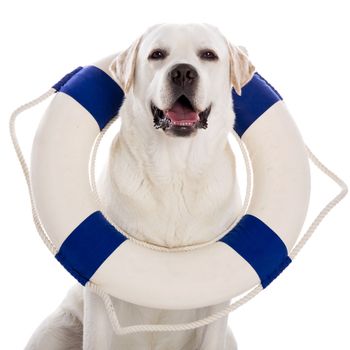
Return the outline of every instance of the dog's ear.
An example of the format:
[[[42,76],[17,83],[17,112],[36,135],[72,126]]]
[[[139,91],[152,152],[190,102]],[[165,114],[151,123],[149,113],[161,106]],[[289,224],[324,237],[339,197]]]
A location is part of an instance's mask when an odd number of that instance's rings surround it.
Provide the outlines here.
[[[229,51],[230,77],[231,83],[234,89],[238,95],[241,95],[241,90],[244,85],[251,79],[254,73],[255,68],[248,58],[247,50],[243,47],[235,46],[228,42],[227,41]]]
[[[142,37],[141,36],[131,44],[131,46],[124,51],[118,53],[115,59],[110,63],[109,70],[114,78],[122,89],[123,89],[124,93],[127,93],[134,82],[136,66],[136,61],[138,50]]]

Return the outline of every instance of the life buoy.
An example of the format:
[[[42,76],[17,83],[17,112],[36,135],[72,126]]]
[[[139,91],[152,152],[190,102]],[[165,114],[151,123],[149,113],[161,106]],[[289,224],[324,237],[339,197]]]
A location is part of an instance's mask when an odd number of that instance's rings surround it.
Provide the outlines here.
[[[124,97],[123,91],[109,74],[108,67],[113,57],[108,57],[93,65],[77,68],[52,87],[57,91],[40,123],[33,144],[31,162],[31,176],[33,196],[40,219],[50,239],[57,249],[56,259],[84,286],[89,280],[109,294],[123,300],[148,307],[168,309],[186,309],[207,306],[226,301],[260,284],[265,288],[291,261],[288,255],[298,239],[308,208],[310,192],[310,175],[307,151],[301,136],[280,95],[257,72],[243,88],[240,97],[232,90],[236,120],[234,128],[248,150],[253,173],[253,187],[251,200],[246,213],[232,229],[214,243],[188,251],[159,251],[148,248],[129,239],[105,218],[92,190],[88,172],[92,148],[97,137],[107,124],[118,112]]]

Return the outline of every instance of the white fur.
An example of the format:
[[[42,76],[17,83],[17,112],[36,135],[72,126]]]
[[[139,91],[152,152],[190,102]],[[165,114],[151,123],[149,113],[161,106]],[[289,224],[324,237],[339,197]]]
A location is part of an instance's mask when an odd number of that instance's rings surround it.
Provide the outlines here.
[[[134,237],[153,243],[172,247],[209,241],[223,231],[237,216],[241,204],[235,176],[235,159],[227,139],[234,123],[234,114],[232,110],[231,91],[232,85],[240,94],[240,88],[250,77],[254,68],[241,50],[229,43],[216,28],[205,24],[190,24],[184,25],[165,24],[152,27],[116,58],[111,65],[112,73],[127,95],[119,114],[122,120],[120,132],[113,141],[108,162],[98,183],[98,190],[106,213],[122,228]],[[99,297],[77,285],[72,289],[56,312],[44,321],[29,342],[26,349],[80,349],[83,343],[83,349],[162,350],[232,350],[237,348],[226,317],[208,326],[189,331],[166,333],[141,333],[122,336],[116,336],[113,332],[103,304]],[[168,107],[170,92],[166,78],[168,70],[176,63],[190,63],[198,70],[199,82],[195,105],[202,111],[212,102],[212,110],[209,116],[207,129],[200,129],[189,138],[175,137],[153,127],[153,118],[150,108],[151,99],[161,109]],[[162,310],[143,307],[113,298],[122,325],[145,323],[177,323],[188,322],[208,315],[228,304],[229,300],[225,303],[195,310]],[[151,49],[166,46],[170,53],[165,61],[150,62],[147,58]],[[214,48],[220,59],[216,62],[202,61],[197,54],[197,48]]]

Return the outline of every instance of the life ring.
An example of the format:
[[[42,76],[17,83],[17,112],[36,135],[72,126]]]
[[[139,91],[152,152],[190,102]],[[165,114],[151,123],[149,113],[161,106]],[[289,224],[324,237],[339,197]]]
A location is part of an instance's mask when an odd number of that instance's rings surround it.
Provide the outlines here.
[[[92,148],[97,137],[107,124],[118,112],[124,97],[123,92],[109,73],[110,56],[93,65],[77,68],[52,87],[57,91],[40,123],[33,144],[31,162],[32,193],[40,219],[53,244],[58,248],[56,259],[83,285],[90,281],[109,294],[123,300],[148,307],[168,309],[191,309],[221,303],[239,295],[260,284],[265,288],[291,261],[288,255],[298,239],[308,208],[310,192],[310,172],[307,152],[303,140],[280,95],[257,72],[243,88],[240,97],[232,90],[236,117],[235,130],[248,150],[254,178],[252,196],[247,212],[229,232],[214,243],[188,251],[171,252],[152,250],[129,239],[112,225],[101,212],[91,187],[89,176],[89,164]]]

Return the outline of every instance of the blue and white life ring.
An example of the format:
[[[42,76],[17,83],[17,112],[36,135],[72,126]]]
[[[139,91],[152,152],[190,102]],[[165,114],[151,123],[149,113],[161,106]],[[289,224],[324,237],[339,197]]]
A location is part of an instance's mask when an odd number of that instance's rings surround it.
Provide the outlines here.
[[[247,212],[231,231],[214,243],[190,251],[168,252],[153,250],[129,240],[110,223],[101,212],[91,187],[89,176],[89,163],[94,142],[106,125],[118,112],[124,97],[124,93],[110,75],[108,67],[113,57],[108,57],[91,66],[79,67],[53,86],[57,93],[48,108],[36,133],[32,151],[31,168],[31,178],[34,201],[42,223],[52,242],[59,249],[55,257],[83,285],[91,281],[112,296],[143,306],[167,309],[186,309],[206,306],[224,302],[249,290],[260,283],[265,288],[291,261],[288,255],[298,238],[306,216],[310,193],[310,177],[308,157],[303,140],[280,95],[258,73],[243,87],[241,97],[232,91],[236,116],[235,130],[248,150],[254,178],[252,196]]]

